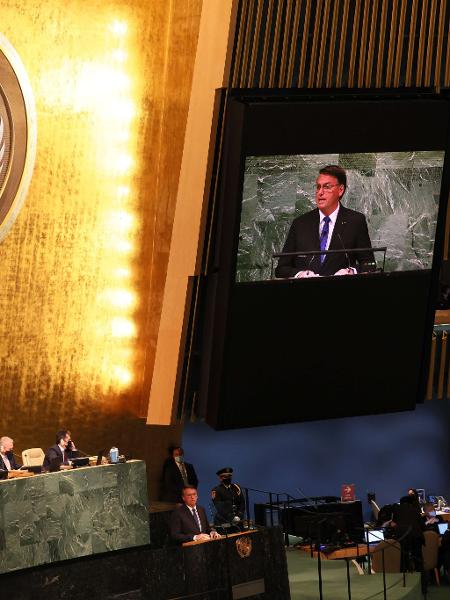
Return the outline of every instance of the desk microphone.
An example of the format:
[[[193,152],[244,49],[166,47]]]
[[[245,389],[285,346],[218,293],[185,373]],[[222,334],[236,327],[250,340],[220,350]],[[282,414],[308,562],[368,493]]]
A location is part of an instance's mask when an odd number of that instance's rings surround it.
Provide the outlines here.
[[[348,253],[346,248],[344,244],[341,236],[339,232],[337,232],[337,235],[339,239],[342,246],[342,248],[345,252],[345,254],[348,264],[348,269],[351,269],[351,265]],[[345,225],[345,222],[342,222],[342,225]]]
[[[82,450],[78,448],[77,449],[72,451],[77,452],[78,452],[82,454],[84,457],[88,457],[93,456],[95,455],[91,453],[87,453]]]

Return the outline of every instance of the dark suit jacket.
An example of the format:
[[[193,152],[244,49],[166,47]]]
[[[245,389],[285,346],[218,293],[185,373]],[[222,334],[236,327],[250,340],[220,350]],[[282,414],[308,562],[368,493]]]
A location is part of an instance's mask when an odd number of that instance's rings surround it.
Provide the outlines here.
[[[373,253],[347,253],[327,254],[322,264],[320,260],[320,255],[304,257],[293,256],[280,258],[275,273],[278,278],[294,277],[300,270],[311,270],[320,275],[325,276],[333,275],[339,270],[350,266],[354,267],[360,272],[374,270],[374,258]],[[347,208],[341,205],[338,214],[328,250],[335,250],[371,247],[365,215]],[[282,252],[310,251],[320,250],[320,239],[319,234],[320,216],[317,208],[293,220]]]
[[[164,464],[163,468],[161,501],[182,503],[181,495],[182,489],[185,485],[178,466],[173,458],[168,458]],[[196,488],[198,487],[198,479],[193,465],[189,463],[184,463],[189,484]]]
[[[69,456],[69,452],[64,452],[64,462],[61,450],[59,445],[55,444],[47,450],[43,463],[43,469],[49,469],[53,459],[59,459],[62,464],[68,464]]]
[[[196,520],[192,514],[191,509],[184,504],[172,512],[170,520],[170,534],[173,541],[180,543],[192,541],[194,536],[203,533],[209,533],[211,530],[207,520],[205,511],[202,506],[197,505],[196,507],[202,526],[202,531],[200,532]]]
[[[9,460],[11,467],[11,469],[19,469],[20,465],[16,462],[15,458],[12,452],[7,452],[6,455]],[[1,453],[0,455],[0,470],[7,470],[7,468],[4,462]]]

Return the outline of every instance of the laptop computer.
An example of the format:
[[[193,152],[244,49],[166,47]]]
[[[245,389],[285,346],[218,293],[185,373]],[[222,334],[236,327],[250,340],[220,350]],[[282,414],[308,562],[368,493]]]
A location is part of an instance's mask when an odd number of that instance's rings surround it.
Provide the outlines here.
[[[71,461],[73,468],[88,466],[89,464],[89,457],[78,457],[76,458],[72,458]]]
[[[379,542],[384,540],[384,531],[380,529],[381,530],[366,530],[365,533],[365,539],[366,543],[373,544],[379,543]]]
[[[444,523],[439,523],[438,526],[440,535],[444,535],[444,534],[448,529],[448,523],[446,522]]]
[[[24,465],[19,469],[22,470],[32,472],[35,474],[38,474],[42,473],[42,465],[38,465],[28,466]]]

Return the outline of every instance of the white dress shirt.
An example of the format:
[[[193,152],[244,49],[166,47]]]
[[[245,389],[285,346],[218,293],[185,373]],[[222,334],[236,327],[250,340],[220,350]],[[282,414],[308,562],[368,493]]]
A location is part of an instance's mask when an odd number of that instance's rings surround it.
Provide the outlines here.
[[[325,250],[328,250],[338,215],[340,204],[338,206],[330,215],[328,215],[330,219],[328,236],[326,245]],[[326,215],[319,210],[320,221],[319,222],[319,239],[322,232],[325,223],[324,222]]]
[[[9,460],[7,456],[5,456],[7,455],[2,453],[2,459],[8,471],[11,471],[11,465]]]
[[[62,453],[62,464],[64,464],[65,458],[65,448],[58,444],[59,447]]]

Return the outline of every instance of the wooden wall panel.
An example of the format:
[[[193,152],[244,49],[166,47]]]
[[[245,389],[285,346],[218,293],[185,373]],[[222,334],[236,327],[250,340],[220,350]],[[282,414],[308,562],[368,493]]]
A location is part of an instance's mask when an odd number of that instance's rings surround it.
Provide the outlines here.
[[[177,376],[181,367],[180,355],[183,345],[183,334],[185,323],[185,308],[189,301],[188,292],[188,278],[198,273],[202,247],[202,225],[208,198],[205,189],[216,89],[226,85],[228,70],[226,66],[230,64],[229,35],[233,12],[232,0],[204,4],[202,14],[197,52],[178,193],[172,240],[158,340],[154,372],[147,418],[149,424],[167,425],[175,420]]]

